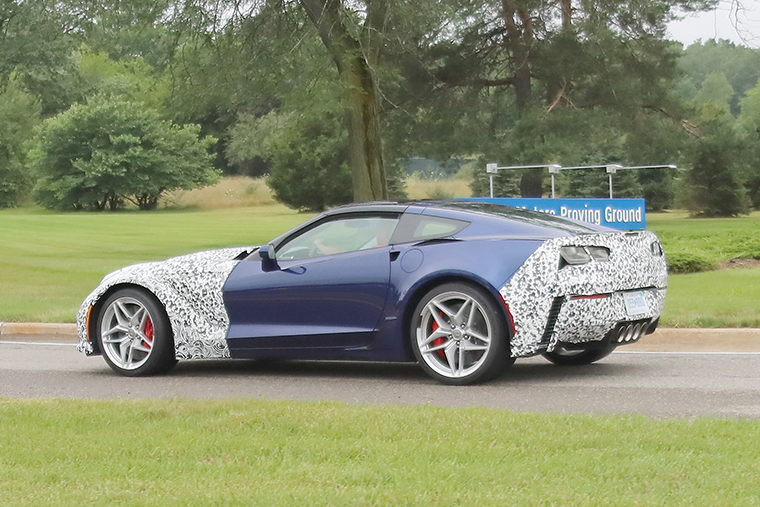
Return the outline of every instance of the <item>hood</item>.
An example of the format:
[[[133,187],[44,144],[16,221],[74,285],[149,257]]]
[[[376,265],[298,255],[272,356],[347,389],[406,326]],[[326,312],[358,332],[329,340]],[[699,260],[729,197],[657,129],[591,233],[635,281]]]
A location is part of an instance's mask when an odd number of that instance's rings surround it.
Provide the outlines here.
[[[185,271],[189,268],[194,267],[194,274],[214,272],[220,269],[227,270],[226,264],[231,261],[236,262],[246,257],[257,250],[259,246],[250,246],[246,247],[235,247],[203,251],[174,257],[161,261],[154,261],[130,265],[107,274],[102,280],[100,284],[109,284],[109,281],[122,279],[132,273],[151,273],[155,275],[159,273],[170,276],[174,273]],[[177,268],[184,268],[177,271]]]

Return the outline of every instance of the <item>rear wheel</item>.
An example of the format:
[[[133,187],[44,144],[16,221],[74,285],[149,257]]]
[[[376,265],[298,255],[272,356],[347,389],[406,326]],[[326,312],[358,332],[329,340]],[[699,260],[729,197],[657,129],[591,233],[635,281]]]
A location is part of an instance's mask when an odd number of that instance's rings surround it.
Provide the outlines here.
[[[480,288],[464,283],[447,283],[439,286],[427,293],[416,307],[411,325],[411,340],[414,354],[425,371],[435,379],[445,384],[462,385],[485,381],[495,376],[515,361],[509,354],[507,330],[501,310],[494,301],[493,297]]]
[[[608,345],[600,348],[580,349],[568,349],[558,344],[552,352],[544,352],[543,354],[546,359],[555,364],[565,366],[570,366],[587,365],[602,359],[612,353],[616,347],[615,345]]]
[[[135,288],[125,288],[117,291],[106,300],[99,314],[97,326],[99,345],[107,364],[116,372],[125,376],[139,376],[163,373],[171,369],[176,363],[172,331],[165,311],[153,295],[146,291]]]

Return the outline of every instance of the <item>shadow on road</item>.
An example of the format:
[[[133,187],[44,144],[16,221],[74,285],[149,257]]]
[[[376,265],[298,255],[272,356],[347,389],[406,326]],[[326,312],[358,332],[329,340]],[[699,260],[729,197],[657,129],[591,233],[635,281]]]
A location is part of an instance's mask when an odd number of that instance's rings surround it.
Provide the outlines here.
[[[203,360],[181,361],[168,375],[172,377],[226,377],[230,378],[253,377],[291,378],[376,379],[406,382],[435,383],[416,363],[391,363],[336,361],[256,360]],[[585,366],[569,367],[556,366],[538,357],[526,360],[518,361],[502,375],[488,383],[489,385],[531,383],[554,383],[576,378],[607,377],[635,373],[641,366],[610,361]]]

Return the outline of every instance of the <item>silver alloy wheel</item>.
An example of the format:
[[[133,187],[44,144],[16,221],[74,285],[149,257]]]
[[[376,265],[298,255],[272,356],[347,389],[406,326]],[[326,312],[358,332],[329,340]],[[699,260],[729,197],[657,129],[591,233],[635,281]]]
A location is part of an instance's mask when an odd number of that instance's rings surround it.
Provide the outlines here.
[[[148,361],[153,351],[154,341],[153,321],[147,309],[143,303],[132,297],[124,296],[112,301],[104,312],[101,324],[100,334],[103,351],[116,366],[125,370],[136,370]]]
[[[487,314],[478,301],[468,294],[457,291],[447,291],[436,296],[427,303],[422,310],[416,332],[416,337],[418,349],[425,364],[441,376],[453,379],[465,377],[474,373],[484,364],[491,348],[493,336],[492,326]]]

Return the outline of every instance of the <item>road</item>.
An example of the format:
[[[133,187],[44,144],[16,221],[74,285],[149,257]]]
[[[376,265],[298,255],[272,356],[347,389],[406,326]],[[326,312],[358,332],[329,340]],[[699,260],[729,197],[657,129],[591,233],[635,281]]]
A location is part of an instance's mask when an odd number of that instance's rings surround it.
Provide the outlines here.
[[[524,411],[609,414],[640,414],[660,418],[706,416],[760,418],[760,353],[660,352],[617,351],[597,364],[583,367],[557,367],[539,357],[519,360],[505,375],[485,385],[457,387],[439,385],[427,377],[416,365],[332,362],[300,362],[264,363],[252,361],[182,361],[168,375],[148,378],[124,378],[113,374],[101,357],[87,357],[77,353],[73,344],[0,342],[0,397],[151,398],[173,397],[216,398],[243,397],[302,400],[331,400],[356,403],[397,404],[431,404],[450,407],[479,406]]]

